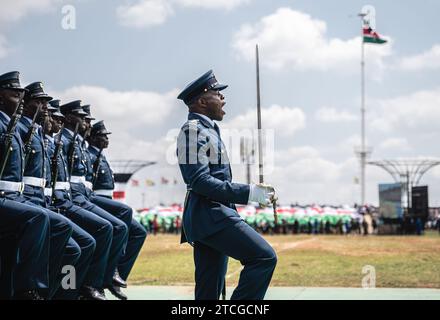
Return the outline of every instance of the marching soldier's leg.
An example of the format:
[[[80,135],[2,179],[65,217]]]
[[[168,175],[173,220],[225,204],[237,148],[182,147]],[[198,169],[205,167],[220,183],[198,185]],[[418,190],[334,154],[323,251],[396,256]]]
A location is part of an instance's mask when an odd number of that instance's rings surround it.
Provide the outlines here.
[[[61,213],[75,223],[95,240],[95,246],[88,269],[83,280],[78,280],[78,289],[80,289],[80,293],[87,298],[93,298],[95,295],[94,289],[102,287],[112,242],[113,228],[110,222],[82,208],[74,205],[64,209]],[[55,296],[56,299],[72,299],[74,295],[72,292],[69,292],[58,290]],[[85,234],[76,236],[74,228],[74,235],[77,242],[82,243],[86,246],[87,241],[82,237],[86,238]]]
[[[95,196],[97,195],[91,197],[91,202],[110,213],[125,223],[129,229],[128,241],[126,246],[125,251],[118,264],[117,272],[115,281],[117,286],[120,280],[116,282],[117,277],[123,280],[122,286],[126,286],[125,280],[126,281],[133,265],[141,249],[147,235],[145,228],[132,218],[132,209],[128,206],[124,204],[102,196]]]
[[[108,198],[101,196],[92,195],[90,198],[90,202],[91,202],[98,206],[106,211],[124,222],[128,226],[130,226],[132,220],[133,212],[132,208],[124,204]]]
[[[87,275],[90,265],[92,261],[96,245],[96,242],[93,237],[73,222],[73,229],[72,238],[77,244],[81,252],[81,254],[79,258],[74,265],[75,269],[75,283],[74,288],[67,288],[59,287],[57,291],[54,296],[54,299],[76,299],[78,296],[79,288],[81,288]]]
[[[80,246],[78,244],[71,236],[67,243],[66,248],[61,261],[61,269],[54,282],[54,286],[50,290],[48,296],[49,299],[53,298],[56,291],[60,288],[62,284],[62,280],[65,275],[62,270],[66,266],[73,266],[76,270],[76,265],[82,255]]]
[[[255,231],[243,221],[241,220],[236,223],[200,241],[205,245],[214,249],[241,262],[244,267],[240,275],[239,283],[232,295],[231,300],[259,300],[263,299],[269,285],[277,260],[276,254],[271,246]]]
[[[48,217],[43,210],[2,198],[0,201],[0,231],[12,230],[16,235],[17,241],[16,245],[19,250],[19,254],[16,261],[11,261],[11,263],[17,263],[13,275],[13,288],[16,299],[31,299],[38,296],[34,292],[48,287],[48,272],[47,265],[49,257],[49,221]]]
[[[50,232],[49,271],[49,290],[46,291],[44,296],[48,297],[49,293],[52,289],[57,287],[56,282],[58,276],[61,271],[61,265],[66,249],[67,243],[72,233],[72,225],[68,219],[59,214],[47,209],[40,208],[45,211],[49,218],[50,228],[49,232]]]
[[[127,248],[118,265],[118,270],[121,278],[126,281],[137,258],[141,250],[145,240],[147,236],[147,232],[145,228],[138,222],[133,218],[129,227],[129,237],[128,241]]]
[[[104,276],[103,284],[103,288],[111,286],[113,282],[113,276],[119,261],[122,255],[128,239],[128,228],[126,224],[103,209],[92,203],[88,201],[81,203],[81,207],[86,210],[92,212],[98,216],[110,222],[113,228],[113,237],[106,269]]]
[[[144,227],[139,223],[136,220],[132,219],[132,222],[129,228],[129,237],[125,252],[121,258],[118,265],[114,276],[112,285],[107,287],[108,289],[113,295],[122,300],[126,300],[127,296],[122,292],[121,288],[127,288],[126,281],[134,264],[146,238],[147,233]]]
[[[195,242],[194,245],[195,280],[196,284],[195,289],[195,300],[218,300],[224,285],[224,281],[227,268],[228,258],[225,254],[204,244],[201,242]]]

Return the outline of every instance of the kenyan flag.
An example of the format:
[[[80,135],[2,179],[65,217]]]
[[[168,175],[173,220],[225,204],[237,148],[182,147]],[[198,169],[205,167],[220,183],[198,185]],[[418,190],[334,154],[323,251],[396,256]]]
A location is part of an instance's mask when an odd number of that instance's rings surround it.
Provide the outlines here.
[[[373,30],[367,23],[363,28],[363,41],[364,43],[368,43],[383,44],[387,42],[387,40],[381,38],[378,33]]]

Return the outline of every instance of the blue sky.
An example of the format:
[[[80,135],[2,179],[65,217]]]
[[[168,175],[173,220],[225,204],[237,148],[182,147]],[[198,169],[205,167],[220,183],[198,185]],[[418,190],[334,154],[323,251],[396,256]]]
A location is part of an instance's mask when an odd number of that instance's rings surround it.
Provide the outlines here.
[[[166,163],[165,153],[170,144],[165,138],[169,130],[180,127],[186,116],[186,108],[174,98],[186,83],[210,69],[214,69],[219,79],[231,86],[225,91],[227,102],[225,120],[220,124],[222,128],[254,127],[255,91],[255,69],[252,50],[256,42],[260,43],[261,59],[262,106],[267,112],[266,126],[275,130],[275,170],[266,177],[278,189],[281,203],[302,202],[353,203],[359,199],[359,185],[354,184],[354,178],[360,173],[353,149],[359,144],[360,128],[359,110],[360,106],[360,21],[356,15],[366,3],[376,8],[377,31],[390,41],[384,46],[369,46],[366,54],[367,140],[373,148],[372,159],[439,157],[440,89],[438,74],[440,67],[440,42],[438,38],[440,2],[428,0],[422,3],[414,1],[299,1],[227,0],[219,2],[208,0],[146,0],[124,1],[80,0],[21,0],[11,1],[1,0],[0,27],[0,71],[21,70],[24,84],[39,80],[45,82],[48,92],[65,100],[78,98],[92,104],[94,115],[103,119],[114,133],[108,154],[112,158],[136,158],[159,161],[156,170],[143,170],[134,178],[159,180],[160,176],[175,177],[181,181],[177,168]],[[140,206],[140,193],[146,193],[147,202],[157,202],[164,193],[175,193],[175,200],[182,198],[183,185],[162,187],[144,189],[131,187],[128,200],[135,206]],[[367,172],[367,202],[378,204],[377,183],[392,182],[388,174],[370,166]],[[430,205],[440,205],[440,172],[438,168],[427,173],[422,183],[430,185]],[[62,7],[70,4],[76,9],[76,30],[65,30],[61,27]],[[244,166],[237,165],[233,167],[235,180],[244,181]]]

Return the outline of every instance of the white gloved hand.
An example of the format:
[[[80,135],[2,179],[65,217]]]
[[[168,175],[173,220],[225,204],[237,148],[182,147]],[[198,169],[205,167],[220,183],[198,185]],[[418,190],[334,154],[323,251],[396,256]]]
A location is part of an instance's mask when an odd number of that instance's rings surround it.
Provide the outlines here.
[[[275,192],[274,188],[270,185],[264,184],[251,184],[250,187],[250,191],[249,198],[248,202],[257,202],[262,206],[268,206],[274,201],[275,197]]]

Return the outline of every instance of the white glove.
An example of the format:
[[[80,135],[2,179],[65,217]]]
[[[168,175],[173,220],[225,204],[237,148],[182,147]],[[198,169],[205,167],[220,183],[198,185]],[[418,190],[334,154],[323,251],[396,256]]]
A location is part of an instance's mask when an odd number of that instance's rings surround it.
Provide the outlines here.
[[[248,202],[257,202],[261,205],[264,206],[268,206],[274,201],[275,197],[275,192],[274,188],[270,185],[264,184],[251,184],[250,187],[250,191],[249,198]]]

